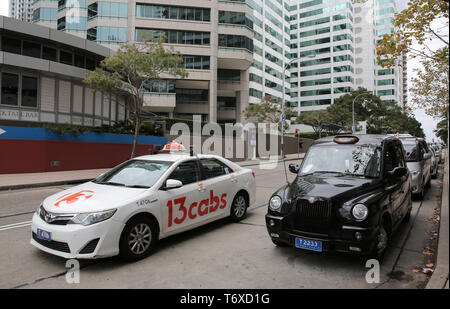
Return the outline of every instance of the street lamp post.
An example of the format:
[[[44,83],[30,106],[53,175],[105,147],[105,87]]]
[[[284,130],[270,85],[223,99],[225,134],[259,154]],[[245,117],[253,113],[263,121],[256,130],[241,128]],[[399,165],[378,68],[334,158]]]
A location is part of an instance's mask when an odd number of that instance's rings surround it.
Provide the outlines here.
[[[361,96],[366,94],[367,93],[362,93],[358,95],[353,99],[352,104],[352,134],[354,134],[356,130],[355,123],[355,118],[354,105],[357,98]]]
[[[283,71],[282,78],[283,76],[282,83],[282,98],[281,107],[282,117],[285,117],[284,111],[285,112],[284,106],[285,98],[285,73],[288,68],[295,61],[301,60],[300,59],[300,57],[297,57],[292,59],[287,63],[285,65]],[[282,118],[281,121],[281,158],[284,159],[284,123],[285,119]],[[306,57],[308,58],[313,58],[317,55],[313,54],[308,56]]]

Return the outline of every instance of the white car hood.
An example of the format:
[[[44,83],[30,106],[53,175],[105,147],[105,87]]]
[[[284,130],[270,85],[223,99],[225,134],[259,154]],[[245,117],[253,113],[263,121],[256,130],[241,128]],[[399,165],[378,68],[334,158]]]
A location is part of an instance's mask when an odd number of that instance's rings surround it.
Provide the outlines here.
[[[54,213],[80,213],[101,211],[115,208],[138,199],[143,195],[147,196],[149,194],[149,190],[145,189],[131,188],[109,185],[96,184],[92,182],[88,182],[57,193],[46,198],[43,203],[45,210]]]

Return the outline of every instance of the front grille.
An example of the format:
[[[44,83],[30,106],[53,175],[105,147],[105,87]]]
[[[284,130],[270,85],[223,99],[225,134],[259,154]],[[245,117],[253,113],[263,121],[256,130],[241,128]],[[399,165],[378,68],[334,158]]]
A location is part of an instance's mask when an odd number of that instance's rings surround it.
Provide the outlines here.
[[[80,254],[88,254],[94,252],[95,249],[99,241],[99,238],[98,238],[90,241],[80,252]]]
[[[332,213],[332,206],[330,200],[317,200],[312,203],[305,199],[301,199],[297,201],[295,212],[294,227],[295,230],[314,233],[327,234],[330,228],[331,219]]]
[[[41,206],[39,213],[40,218],[44,221],[49,224],[56,225],[65,225],[75,216],[72,214],[57,214],[48,212]]]
[[[36,233],[32,232],[32,237],[37,243],[41,244],[41,245],[54,250],[63,252],[68,253],[70,253],[70,249],[67,243],[55,241],[51,240],[52,241],[48,241],[37,238],[37,237]]]

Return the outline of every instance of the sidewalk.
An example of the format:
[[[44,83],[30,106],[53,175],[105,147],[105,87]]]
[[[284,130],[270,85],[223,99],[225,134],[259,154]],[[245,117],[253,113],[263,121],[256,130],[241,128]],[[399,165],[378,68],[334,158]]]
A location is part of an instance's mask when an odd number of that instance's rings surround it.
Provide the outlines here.
[[[109,168],[104,169],[94,169],[84,170],[64,171],[52,172],[34,173],[12,174],[0,174],[0,191],[39,187],[73,184],[77,184],[89,181],[95,178],[101,174],[109,170]],[[235,162],[241,166],[246,167],[255,166],[261,164],[266,164],[273,163],[266,160],[251,160]],[[297,154],[286,155],[286,161],[290,161],[301,159],[304,157],[304,152],[299,155]]]
[[[436,267],[434,272],[426,287],[428,289],[448,289],[449,287],[448,281],[449,273],[449,155],[447,150],[445,153],[443,187],[441,207],[440,217],[439,236],[437,254]]]

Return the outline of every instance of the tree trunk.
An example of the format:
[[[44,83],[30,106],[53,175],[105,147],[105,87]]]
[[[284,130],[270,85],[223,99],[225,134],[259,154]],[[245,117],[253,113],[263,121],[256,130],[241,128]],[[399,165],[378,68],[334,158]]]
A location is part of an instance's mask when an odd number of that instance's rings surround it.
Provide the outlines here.
[[[140,114],[136,113],[135,116],[135,128],[133,144],[132,149],[131,158],[134,158],[136,154],[136,147],[138,143],[139,130],[140,126],[141,119],[140,118]]]

